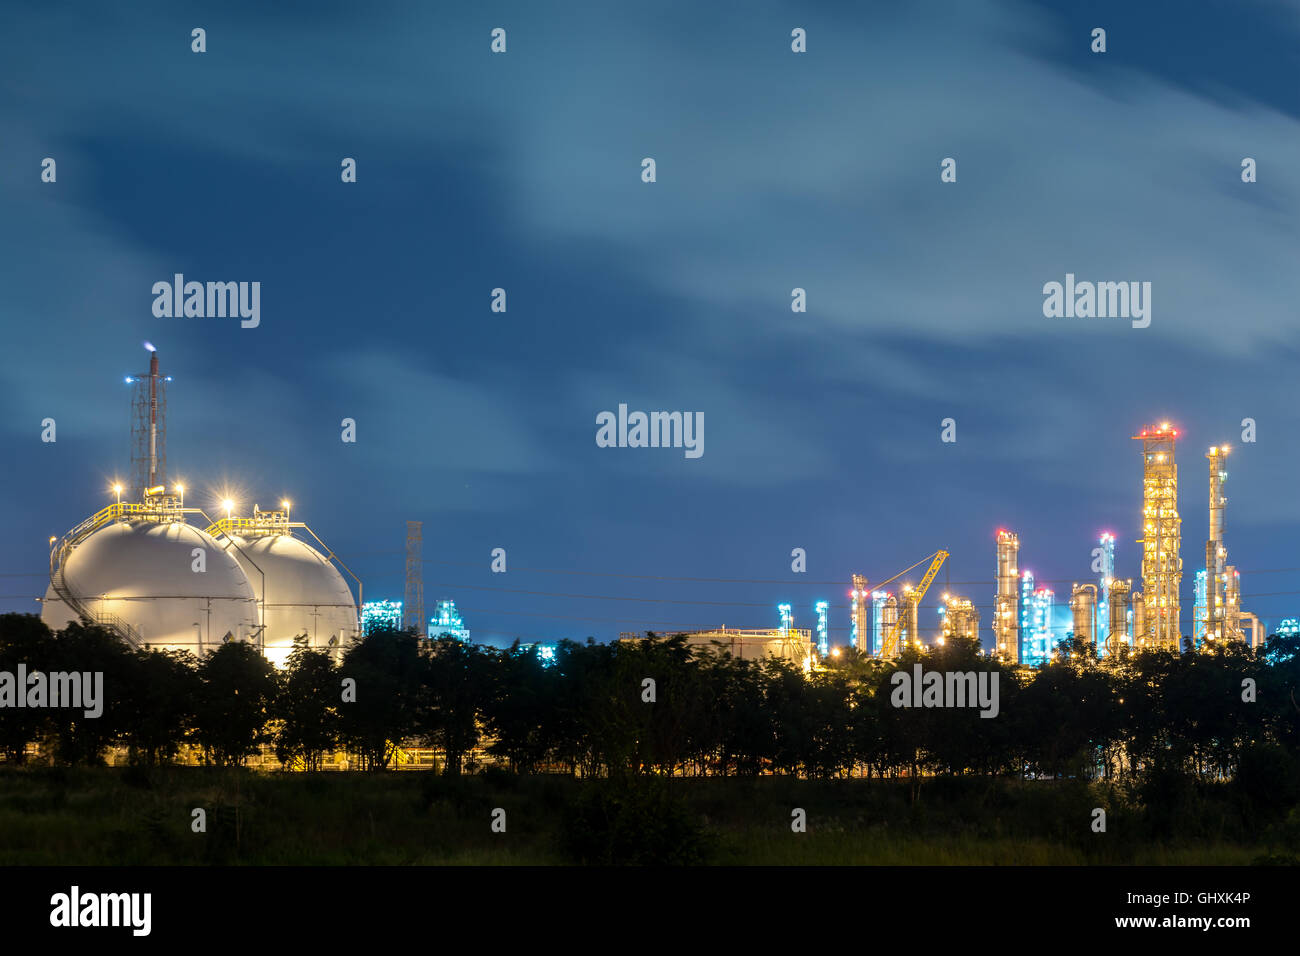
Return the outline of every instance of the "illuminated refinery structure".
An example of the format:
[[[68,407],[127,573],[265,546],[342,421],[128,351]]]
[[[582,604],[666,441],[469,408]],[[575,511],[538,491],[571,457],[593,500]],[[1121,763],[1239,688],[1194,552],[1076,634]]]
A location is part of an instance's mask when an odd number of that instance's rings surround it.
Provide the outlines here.
[[[1110,583],[1115,575],[1115,536],[1107,531],[1099,536],[1100,565],[1100,575],[1095,594],[1096,601],[1094,639],[1099,655],[1104,654],[1105,638],[1109,622],[1109,595]]]
[[[431,640],[447,636],[468,643],[471,639],[471,631],[466,627],[454,600],[441,598],[435,603],[433,616],[428,619],[425,636]],[[361,629],[364,636],[380,630],[404,630],[404,601],[380,600],[365,602],[361,609]]]
[[[938,610],[942,620],[941,627],[940,644],[955,638],[979,641],[979,615],[977,610],[969,599],[957,597],[946,593],[942,597],[943,603]]]
[[[1020,662],[1019,581],[1018,557],[1019,549],[1019,536],[1009,531],[999,529],[997,536],[997,555],[995,605],[993,622],[995,655],[1014,664]]]
[[[380,600],[364,602],[361,607],[361,626],[363,635],[368,635],[376,631],[389,629],[396,630],[401,629],[403,618],[403,601]]]
[[[1226,564],[1227,552],[1223,539],[1226,498],[1222,492],[1222,485],[1228,474],[1225,467],[1229,448],[1214,446],[1206,454],[1209,464],[1209,533],[1205,548],[1205,565],[1199,581],[1203,595],[1204,617],[1201,630],[1205,640],[1226,639],[1230,629],[1236,630],[1235,610],[1235,595],[1230,595],[1229,570]]]
[[[828,618],[829,601],[819,601],[813,606],[817,622],[816,627],[818,653],[824,656],[830,654]]]
[[[906,646],[920,646],[919,625],[919,604],[948,556],[948,551],[939,550],[884,581],[868,592],[868,581],[863,575],[852,574],[851,609],[853,616],[853,632],[857,638],[856,646],[862,651],[887,659],[897,657]],[[883,590],[883,586],[896,580],[927,561],[931,562],[919,585],[914,588],[906,584],[902,590],[902,600]],[[865,608],[868,594],[872,602],[872,627],[870,639],[864,636],[867,630]]]
[[[852,588],[850,592],[851,630],[850,643],[859,653],[874,653],[874,633],[869,632],[866,617],[867,601],[869,597],[866,578],[855,573],[852,577]]]
[[[440,599],[435,606],[435,615],[428,621],[427,636],[431,640],[446,636],[450,636],[466,643],[470,642],[470,631],[464,627],[464,622],[456,607],[454,600],[446,599]]]
[[[1057,625],[1054,590],[1036,586],[1034,574],[1019,568],[1020,539],[1015,532],[999,528],[996,537],[996,581],[993,617],[994,653],[1004,661],[1033,667],[1049,662],[1066,627],[1102,656],[1130,648],[1180,650],[1178,589],[1181,582],[1181,522],[1177,509],[1176,431],[1167,423],[1143,428],[1135,438],[1143,441],[1142,591],[1134,591],[1133,580],[1116,578],[1115,535],[1104,531],[1093,551],[1096,582],[1073,583],[1069,595],[1069,619]],[[949,553],[941,550],[873,587],[863,574],[851,574],[849,645],[864,655],[893,660],[910,647],[923,646],[918,608]],[[1198,634],[1244,639],[1243,626],[1250,623],[1252,644],[1259,643],[1259,621],[1239,608],[1239,573],[1226,562],[1227,553],[1223,538],[1223,460],[1227,447],[1211,449],[1210,537],[1207,543],[1207,571],[1199,572],[1195,622]],[[814,602],[815,632],[793,628],[793,604],[778,604],[778,625],[772,629],[732,629],[686,632],[689,645],[706,645],[749,660],[770,654],[797,662],[807,670],[819,657],[836,656],[840,649],[830,647],[827,601]],[[979,637],[979,614],[969,599],[943,595],[939,643],[954,637]],[[885,587],[929,560],[931,564],[918,586],[903,585],[897,595]],[[1211,567],[1219,582],[1210,593],[1203,588]]]
[[[872,604],[872,623],[870,653],[878,656],[882,645],[885,628],[895,626],[897,621],[897,611],[896,600],[889,592],[882,590],[873,590],[871,594]]]
[[[1053,623],[1053,613],[1055,605],[1055,595],[1054,590],[1044,587],[1033,590],[1028,609],[1028,625],[1023,636],[1022,662],[1030,667],[1048,662],[1051,658],[1054,648]],[[1026,572],[1031,588],[1033,582],[1032,573]]]
[[[133,647],[184,650],[202,654],[230,641],[252,642],[274,663],[282,666],[297,636],[314,648],[336,651],[357,634],[357,604],[337,567],[348,570],[303,522],[290,522],[287,500],[277,512],[254,511],[252,517],[235,517],[233,501],[224,502],[225,518],[215,521],[200,508],[185,506],[185,485],[167,483],[165,447],[166,425],[165,382],[154,347],[145,343],[151,354],[149,373],[126,378],[136,388],[133,398],[132,457],[137,501],[124,500],[121,483],[111,486],[116,500],[60,537],[50,538],[49,586],[42,602],[42,620],[55,631],[74,621],[103,626]],[[293,534],[300,529],[311,535],[324,554]]]
[[[1252,646],[1258,646],[1262,639],[1262,630],[1257,617],[1252,613],[1242,611],[1240,604],[1240,575],[1236,568],[1227,564],[1227,549],[1224,536],[1224,522],[1227,498],[1223,494],[1223,483],[1227,480],[1226,459],[1230,452],[1229,445],[1212,446],[1206,454],[1209,465],[1209,531],[1205,549],[1205,568],[1197,573],[1197,602],[1194,635],[1197,641],[1246,640],[1242,625],[1249,624],[1251,633],[1250,640]]]
[[[1018,662],[1032,667],[1047,662],[1051,657],[1054,641],[1052,632],[1055,595],[1053,590],[1045,587],[1035,589],[1035,577],[1032,571],[1025,570],[1020,579],[1020,645]]]
[[[1073,585],[1070,604],[1074,638],[1096,645],[1098,632],[1097,628],[1098,616],[1097,586],[1090,583]]]
[[[1143,442],[1143,486],[1142,537],[1136,542],[1142,544],[1143,614],[1142,627],[1134,632],[1135,646],[1177,651],[1181,648],[1179,592],[1182,578],[1181,543],[1181,521],[1177,507],[1177,469],[1175,454],[1178,431],[1166,423],[1146,426],[1133,439]]]
[[[1108,606],[1109,618],[1106,624],[1106,638],[1104,642],[1106,655],[1118,653],[1120,649],[1132,644],[1133,609],[1131,604],[1132,598],[1132,580],[1112,578],[1108,590]]]

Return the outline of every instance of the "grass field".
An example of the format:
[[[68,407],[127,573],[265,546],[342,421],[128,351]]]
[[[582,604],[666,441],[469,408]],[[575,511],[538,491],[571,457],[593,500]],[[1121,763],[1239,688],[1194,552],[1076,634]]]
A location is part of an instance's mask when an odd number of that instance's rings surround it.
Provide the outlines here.
[[[577,862],[702,862],[743,865],[1076,864],[1246,864],[1277,852],[1274,829],[1254,831],[1224,792],[1202,795],[1169,826],[1165,816],[1131,806],[1118,794],[1078,783],[953,778],[926,780],[913,806],[905,781],[689,778],[653,782],[613,798],[603,783],[561,777],[488,774],[457,779],[421,772],[374,775],[351,773],[277,774],[172,766],[156,770],[0,768],[0,864],[153,865],[250,864],[541,865]],[[1107,808],[1106,833],[1091,829],[1093,807]],[[806,811],[806,833],[791,832],[792,810]],[[206,833],[192,831],[193,809],[206,812]],[[505,810],[505,833],[492,832],[493,810]]]

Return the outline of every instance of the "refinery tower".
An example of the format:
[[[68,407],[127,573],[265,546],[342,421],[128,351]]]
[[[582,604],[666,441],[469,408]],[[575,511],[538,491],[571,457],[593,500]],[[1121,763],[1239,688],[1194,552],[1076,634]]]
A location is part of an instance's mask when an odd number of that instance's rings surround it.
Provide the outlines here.
[[[1020,576],[1018,566],[1019,540],[1017,535],[1007,530],[999,530],[997,536],[996,588],[993,625],[995,636],[995,649],[999,657],[1012,663],[1020,663],[1019,602]]]
[[[1167,421],[1159,425],[1146,425],[1133,439],[1143,442],[1143,488],[1142,537],[1136,542],[1142,545],[1143,612],[1141,629],[1135,629],[1134,645],[1176,651],[1181,649],[1179,589],[1181,584],[1182,564],[1180,555],[1181,523],[1177,508],[1177,470],[1175,448],[1178,433]]]

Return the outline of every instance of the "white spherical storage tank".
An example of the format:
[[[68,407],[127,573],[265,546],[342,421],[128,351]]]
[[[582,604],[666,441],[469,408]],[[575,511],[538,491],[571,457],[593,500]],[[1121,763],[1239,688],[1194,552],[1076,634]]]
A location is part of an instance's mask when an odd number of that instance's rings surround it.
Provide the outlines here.
[[[228,640],[248,640],[257,637],[258,613],[254,590],[242,567],[205,531],[180,521],[120,520],[96,530],[70,552],[64,565],[64,582],[73,596],[95,619],[119,618],[131,626],[144,646],[166,649],[183,649],[201,655]],[[42,621],[55,630],[78,618],[50,586],[43,604]],[[202,548],[201,566],[194,551]]]
[[[278,668],[285,667],[296,637],[306,635],[310,648],[341,651],[358,632],[357,606],[347,582],[331,562],[313,547],[288,533],[270,533],[246,538],[233,536],[230,551],[243,567],[256,593],[262,594],[264,575],[263,618],[264,628],[262,644],[266,658]]]

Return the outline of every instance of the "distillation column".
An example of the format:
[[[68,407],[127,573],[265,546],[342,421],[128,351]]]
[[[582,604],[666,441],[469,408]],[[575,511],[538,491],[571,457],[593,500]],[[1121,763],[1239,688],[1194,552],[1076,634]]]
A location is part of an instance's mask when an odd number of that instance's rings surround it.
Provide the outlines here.
[[[1094,644],[1098,642],[1097,629],[1097,586],[1092,584],[1074,584],[1072,590],[1070,605],[1073,617],[1073,633],[1075,638]]]
[[[1128,644],[1128,616],[1131,587],[1131,581],[1111,579],[1108,596],[1109,616],[1106,641],[1106,652],[1108,656],[1119,652],[1120,648]]]
[[[1209,536],[1206,544],[1204,584],[1205,588],[1204,636],[1207,640],[1244,639],[1240,629],[1239,579],[1235,569],[1227,564],[1227,552],[1224,536],[1224,522],[1226,501],[1222,486],[1228,475],[1225,466],[1229,448],[1225,445],[1210,448],[1206,456],[1209,463]]]
[[[1143,493],[1142,536],[1138,541],[1143,547],[1142,570],[1144,603],[1142,628],[1134,634],[1136,645],[1178,652],[1181,647],[1179,592],[1181,581],[1181,522],[1177,509],[1177,468],[1175,460],[1176,430],[1165,423],[1159,426],[1147,425],[1134,438],[1143,442]]]
[[[862,575],[852,574],[851,607],[852,643],[856,650],[860,652],[871,653],[871,638],[867,622],[867,604],[869,597],[866,577]]]
[[[1099,548],[1101,552],[1101,570],[1096,595],[1097,602],[1096,611],[1096,630],[1098,655],[1104,655],[1105,637],[1109,621],[1109,602],[1108,598],[1110,582],[1114,577],[1115,559],[1115,536],[1106,531],[1099,536]]]
[[[995,604],[993,624],[995,639],[995,652],[997,656],[1012,663],[1019,663],[1020,658],[1019,635],[1019,584],[1018,557],[1019,543],[1017,534],[1000,529],[997,538],[997,558]]]

